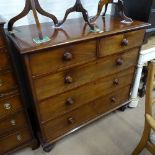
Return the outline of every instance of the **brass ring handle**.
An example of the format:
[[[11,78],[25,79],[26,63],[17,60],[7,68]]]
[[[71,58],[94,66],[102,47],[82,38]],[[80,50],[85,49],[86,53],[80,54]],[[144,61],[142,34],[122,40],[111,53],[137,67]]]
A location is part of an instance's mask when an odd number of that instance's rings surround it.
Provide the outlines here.
[[[75,103],[73,99],[70,97],[66,100],[66,105],[73,105]]]
[[[119,79],[114,79],[113,82],[114,85],[118,85],[119,83]]]
[[[72,60],[73,56],[72,53],[68,52],[65,52],[63,56],[63,58],[65,61],[69,61]]]
[[[11,104],[9,103],[5,103],[4,105],[4,109],[9,110],[11,109]]]
[[[123,58],[118,58],[116,61],[116,65],[120,66],[124,64],[124,62]]]
[[[10,122],[12,126],[15,126],[16,125],[16,121],[15,120],[11,120]]]
[[[125,37],[122,41],[121,45],[124,46],[128,46],[129,42]]]
[[[73,82],[73,78],[70,76],[66,76],[65,79],[65,83],[70,84]]]
[[[69,118],[68,119],[68,123],[70,124],[74,124],[75,123],[75,119],[71,117]]]
[[[111,97],[111,102],[116,103],[117,99],[116,101],[116,97]]]
[[[19,133],[16,137],[18,141],[21,141],[22,139],[21,135]]]

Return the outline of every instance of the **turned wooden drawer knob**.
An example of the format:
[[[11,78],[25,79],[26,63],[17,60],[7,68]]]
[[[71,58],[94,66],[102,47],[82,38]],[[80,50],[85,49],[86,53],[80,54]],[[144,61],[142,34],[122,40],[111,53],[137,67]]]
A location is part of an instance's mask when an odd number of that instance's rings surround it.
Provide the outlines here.
[[[65,83],[70,84],[74,81],[73,80],[71,76],[66,76],[65,79]]]
[[[123,39],[122,42],[122,46],[128,46],[129,42],[127,39]]]
[[[11,104],[9,103],[5,103],[4,105],[4,109],[9,110],[11,109]]]
[[[65,52],[63,56],[63,58],[65,61],[69,61],[72,60],[73,56],[72,53],[68,52]]]
[[[118,58],[116,61],[116,63],[119,67],[120,66],[124,64],[124,60],[122,58]]]
[[[75,119],[71,117],[72,118],[68,118],[68,123],[70,124],[74,124],[75,123]]]
[[[112,97],[111,100],[112,103],[116,103],[116,98],[114,97]]]
[[[72,98],[68,98],[66,101],[66,105],[73,105],[75,103],[73,99]]]
[[[119,85],[119,79],[114,79],[113,82],[114,85]]]

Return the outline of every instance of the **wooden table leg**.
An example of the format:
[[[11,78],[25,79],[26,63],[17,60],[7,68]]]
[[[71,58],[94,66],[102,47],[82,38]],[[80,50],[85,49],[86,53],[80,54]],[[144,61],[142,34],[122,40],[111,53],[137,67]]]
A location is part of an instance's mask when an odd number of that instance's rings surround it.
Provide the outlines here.
[[[90,27],[93,31],[95,29],[93,23],[92,25],[89,21],[88,13],[86,9],[84,9],[83,4],[82,6],[81,0],[76,0],[76,1],[73,7],[72,7],[68,9],[67,10],[63,19],[61,22],[59,22],[57,26],[59,27],[60,26],[65,22],[69,14],[73,12],[81,12],[85,21]]]

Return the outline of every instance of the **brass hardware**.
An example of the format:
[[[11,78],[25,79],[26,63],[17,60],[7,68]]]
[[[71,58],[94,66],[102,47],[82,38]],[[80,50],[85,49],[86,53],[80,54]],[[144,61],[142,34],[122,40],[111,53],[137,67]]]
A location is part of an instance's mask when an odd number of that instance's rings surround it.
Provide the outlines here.
[[[128,46],[129,42],[126,38],[124,39],[123,40],[121,44],[123,45],[121,46]]]
[[[66,100],[66,105],[73,105],[74,104],[74,100],[70,97]]]
[[[12,126],[15,126],[16,125],[16,121],[14,120],[12,120],[10,121]]]
[[[18,141],[21,141],[22,139],[21,135],[19,133],[16,137]]]
[[[72,53],[68,52],[65,52],[63,58],[65,61],[69,61],[72,60],[73,57]]]
[[[72,117],[68,119],[68,123],[70,124],[74,124],[75,122],[75,121]]]
[[[118,58],[116,61],[116,63],[119,67],[120,66],[124,64],[124,60],[122,58]]]
[[[70,84],[74,81],[73,80],[71,76],[66,76],[65,79],[65,83]]]
[[[10,103],[6,103],[5,102],[4,107],[6,110],[10,110],[11,108],[11,104]]]
[[[116,103],[116,98],[115,97],[111,97],[111,102]]]

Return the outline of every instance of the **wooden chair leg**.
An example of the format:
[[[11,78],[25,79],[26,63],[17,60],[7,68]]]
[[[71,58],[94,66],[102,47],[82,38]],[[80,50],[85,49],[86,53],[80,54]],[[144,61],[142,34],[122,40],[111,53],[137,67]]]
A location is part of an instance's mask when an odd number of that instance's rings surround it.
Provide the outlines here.
[[[149,123],[145,123],[145,125],[142,137],[138,145],[132,153],[132,155],[139,155],[146,146],[148,141],[150,138],[151,129],[149,125],[147,124]]]

